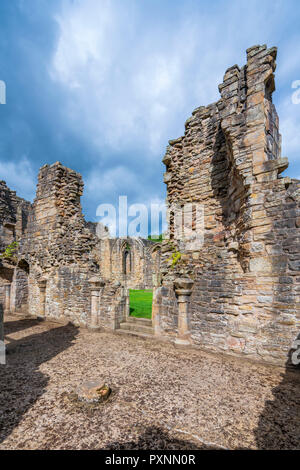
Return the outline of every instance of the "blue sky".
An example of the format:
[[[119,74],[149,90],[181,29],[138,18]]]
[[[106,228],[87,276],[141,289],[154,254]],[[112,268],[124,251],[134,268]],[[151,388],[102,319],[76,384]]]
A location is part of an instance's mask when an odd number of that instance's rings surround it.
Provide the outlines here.
[[[7,83],[7,105],[0,105],[0,177],[22,197],[33,200],[38,170],[43,164],[59,161],[81,173],[86,184],[82,204],[87,219],[96,220],[96,208],[99,203],[116,203],[119,195],[127,195],[130,203],[146,203],[163,201],[165,197],[165,186],[162,181],[164,166],[161,162],[168,140],[183,135],[185,122],[195,107],[219,100],[218,86],[227,68],[236,63],[242,66],[246,59],[245,49],[257,43],[278,46],[276,89],[273,99],[278,111],[283,139],[283,156],[288,156],[291,163],[286,175],[300,178],[300,162],[298,150],[300,146],[300,105],[292,104],[292,83],[300,78],[300,2],[296,0],[217,0],[211,1],[186,0],[0,0],[0,79]]]

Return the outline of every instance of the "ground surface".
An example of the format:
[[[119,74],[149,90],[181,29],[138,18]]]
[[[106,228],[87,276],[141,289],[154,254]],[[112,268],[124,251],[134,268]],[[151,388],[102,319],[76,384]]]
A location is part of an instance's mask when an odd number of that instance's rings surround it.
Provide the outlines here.
[[[130,315],[136,317],[141,318],[145,318],[152,319],[152,310],[153,290],[136,290],[130,289],[129,293],[130,305]]]
[[[178,350],[172,345],[134,337],[102,332],[94,333],[68,325],[63,326],[53,323],[10,316],[6,320],[5,329],[8,346],[8,364],[0,367],[0,449],[142,449],[202,449],[223,447],[232,449],[243,448],[300,448],[300,387],[299,372],[289,372],[218,355],[214,355],[192,350]],[[90,408],[79,406],[72,401],[72,392],[83,382],[95,379],[106,382],[115,390],[110,400],[99,408]]]

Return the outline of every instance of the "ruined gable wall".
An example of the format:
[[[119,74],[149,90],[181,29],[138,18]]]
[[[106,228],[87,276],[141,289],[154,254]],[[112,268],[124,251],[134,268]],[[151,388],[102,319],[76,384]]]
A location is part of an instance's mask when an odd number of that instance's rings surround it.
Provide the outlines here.
[[[109,238],[101,240],[101,276],[105,279],[109,279],[123,283],[127,288],[136,289],[152,289],[152,278],[154,267],[151,254],[152,242],[141,238],[122,238],[110,239]],[[126,274],[124,271],[124,254],[127,249],[129,253],[131,269]]]
[[[51,166],[47,165],[41,168],[39,175],[36,198],[33,205],[33,210],[28,225],[27,233],[22,245],[22,251],[30,264],[29,287],[30,314],[59,318],[68,318],[76,324],[87,324],[90,311],[90,292],[88,280],[94,273],[98,272],[100,262],[96,248],[98,241],[97,237],[87,228],[81,211],[80,198],[83,188],[82,180],[80,175],[57,162]],[[39,283],[41,279],[46,279],[45,300],[45,305],[41,306],[42,291]]]
[[[187,275],[195,280],[191,301],[191,340],[194,344],[213,350],[246,355],[250,357],[276,363],[286,362],[290,346],[300,330],[299,295],[299,182],[277,177],[287,166],[287,160],[281,158],[278,117],[271,98],[274,87],[276,48],[268,49],[264,46],[257,46],[247,51],[247,65],[241,69],[237,66],[228,69],[220,86],[221,98],[217,103],[196,109],[186,123],[184,136],[171,142],[164,158],[167,169],[164,180],[167,184],[168,204],[192,202],[204,205],[204,243],[200,250],[189,251],[185,242],[173,239],[174,219],[170,220],[171,242],[164,242],[162,267],[163,281],[155,296],[154,309],[159,311],[160,332],[164,335],[177,336],[178,304],[174,289],[174,278]],[[175,248],[183,254],[176,267],[171,268],[168,260]]]

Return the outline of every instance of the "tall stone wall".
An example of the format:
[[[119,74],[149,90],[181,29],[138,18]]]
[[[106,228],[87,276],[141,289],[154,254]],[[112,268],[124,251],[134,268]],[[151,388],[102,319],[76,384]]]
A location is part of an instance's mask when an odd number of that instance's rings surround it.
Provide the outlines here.
[[[29,275],[29,295],[30,314],[35,315],[69,319],[76,324],[87,324],[90,313],[90,299],[89,278],[99,271],[100,261],[97,250],[98,239],[87,226],[82,214],[80,200],[83,188],[82,178],[78,173],[57,163],[42,167],[39,174],[36,196],[29,219],[26,234],[22,241],[19,257],[24,257],[30,266]]]
[[[204,241],[200,248],[194,249],[183,239],[177,239],[175,217],[170,213],[170,240],[164,241],[162,249],[162,282],[154,297],[154,311],[158,313],[156,329],[163,336],[176,337],[178,333],[178,298],[174,284],[175,279],[188,277],[194,281],[190,300],[189,341],[195,345],[212,350],[245,356],[274,363],[286,363],[290,347],[300,331],[299,288],[300,260],[299,249],[300,181],[278,176],[288,165],[287,158],[281,158],[281,139],[277,114],[272,100],[276,53],[276,48],[269,49],[265,46],[256,46],[247,50],[247,65],[241,68],[236,65],[226,71],[223,82],[219,87],[222,99],[206,107],[197,108],[186,122],[184,136],[170,142],[163,161],[166,165],[167,200],[169,207],[193,204],[204,208]],[[174,253],[180,253],[179,262],[172,266],[170,260]]]

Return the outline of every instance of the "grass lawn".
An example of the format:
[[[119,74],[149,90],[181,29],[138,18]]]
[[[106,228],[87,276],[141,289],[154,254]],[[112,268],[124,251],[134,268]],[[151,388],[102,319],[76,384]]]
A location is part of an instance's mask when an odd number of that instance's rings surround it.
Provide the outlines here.
[[[152,302],[153,294],[152,290],[136,290],[130,289],[129,293],[130,307],[130,316],[141,318],[147,318],[152,319]]]

